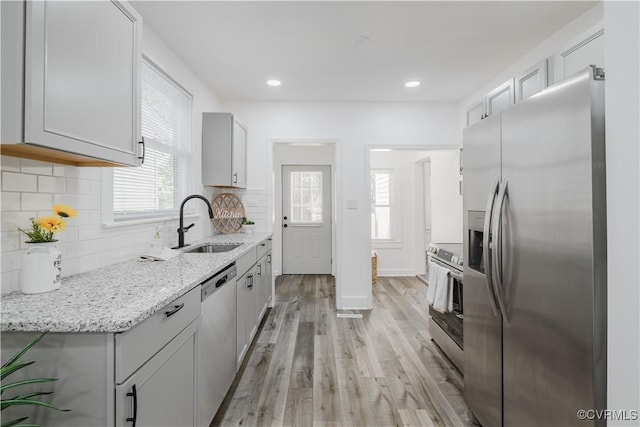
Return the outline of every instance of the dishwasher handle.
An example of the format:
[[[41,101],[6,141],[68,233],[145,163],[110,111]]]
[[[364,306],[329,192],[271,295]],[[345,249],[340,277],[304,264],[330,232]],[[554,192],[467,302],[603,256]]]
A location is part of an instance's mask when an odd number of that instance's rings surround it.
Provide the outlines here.
[[[235,262],[230,264],[207,280],[201,284],[201,301],[203,301],[214,293],[218,289],[236,277],[237,273]]]
[[[228,281],[228,275],[225,275],[225,276],[219,279],[215,282],[215,287],[218,288]]]

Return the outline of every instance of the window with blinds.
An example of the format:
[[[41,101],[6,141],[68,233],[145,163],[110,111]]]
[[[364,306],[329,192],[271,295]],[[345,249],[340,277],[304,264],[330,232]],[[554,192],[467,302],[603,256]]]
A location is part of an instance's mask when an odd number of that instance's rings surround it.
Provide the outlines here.
[[[392,177],[391,171],[381,170],[372,170],[370,179],[371,191],[371,238],[374,240],[388,240],[392,239]]]
[[[181,200],[186,196],[191,150],[191,124],[192,96],[165,73],[145,58],[142,62],[141,109],[141,132],[145,142],[145,155],[144,164],[139,167],[114,169],[114,185],[113,216],[115,221],[171,215],[177,213]]]

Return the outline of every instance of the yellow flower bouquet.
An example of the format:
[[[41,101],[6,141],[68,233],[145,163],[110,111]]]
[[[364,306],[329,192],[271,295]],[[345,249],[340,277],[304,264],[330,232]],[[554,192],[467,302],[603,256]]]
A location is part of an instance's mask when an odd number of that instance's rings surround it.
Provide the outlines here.
[[[55,241],[53,236],[58,232],[64,230],[66,223],[64,218],[71,218],[77,215],[76,211],[67,205],[57,204],[53,206],[52,210],[55,215],[41,217],[39,218],[31,218],[32,230],[17,229],[29,237],[29,243],[36,243],[51,242]]]

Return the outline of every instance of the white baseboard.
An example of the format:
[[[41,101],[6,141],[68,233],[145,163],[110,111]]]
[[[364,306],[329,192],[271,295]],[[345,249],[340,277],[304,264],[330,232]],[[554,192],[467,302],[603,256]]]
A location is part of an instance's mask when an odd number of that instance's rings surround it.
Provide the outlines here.
[[[359,296],[342,296],[337,302],[337,310],[367,310],[372,309],[371,301],[370,298]]]
[[[381,277],[404,276],[415,276],[416,274],[414,270],[406,269],[379,269],[378,272],[378,276]]]

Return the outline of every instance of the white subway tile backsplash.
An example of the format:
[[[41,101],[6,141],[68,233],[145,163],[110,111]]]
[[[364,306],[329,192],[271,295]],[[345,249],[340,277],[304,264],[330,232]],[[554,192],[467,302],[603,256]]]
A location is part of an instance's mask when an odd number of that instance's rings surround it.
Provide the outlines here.
[[[74,168],[70,166],[58,165],[54,164],[53,167],[53,176],[62,177],[66,177],[67,175],[66,176],[67,169]]]
[[[1,211],[15,211],[20,210],[20,192],[7,192],[3,191],[1,194]]]
[[[63,277],[67,277],[79,273],[79,265],[78,258],[74,258],[66,259],[63,256],[62,265],[62,275]]]
[[[21,202],[21,206],[22,210],[48,210],[47,216],[52,214],[51,210],[53,203],[52,201],[53,199],[51,194],[43,193],[22,193]]]
[[[94,225],[82,225],[78,226],[79,230],[78,235],[78,240],[84,240],[95,239],[101,237],[102,227],[98,224]]]
[[[154,238],[156,227],[160,228],[162,241],[167,247],[176,246],[178,221],[174,220],[102,229],[102,170],[98,168],[83,168],[32,161],[2,156],[2,176],[0,250],[2,251],[1,292],[6,293],[19,289],[20,269],[22,254],[29,245],[23,243],[29,238],[17,231],[17,227],[31,229],[30,218],[51,215],[51,205],[60,203],[69,205],[77,211],[78,216],[67,220],[67,228],[56,235],[58,247],[63,254],[62,273],[64,277],[137,257],[147,251]],[[185,236],[188,243],[215,232],[202,205],[193,207],[202,216],[187,219],[188,223],[195,222],[196,226]],[[266,196],[260,192],[245,192],[251,206],[247,211],[261,223],[266,222],[267,216],[262,206],[266,206]]]
[[[20,270],[14,270],[12,271],[2,272],[0,276],[0,285],[1,293],[4,294],[19,290]]]
[[[76,195],[76,202],[75,209],[100,209],[101,205],[101,197],[98,195]]]
[[[2,252],[15,251],[20,249],[20,239],[27,236],[16,230],[14,231],[4,231],[0,233],[1,239],[1,246]]]
[[[85,179],[67,178],[67,193],[76,194],[98,194],[100,193],[92,193],[92,184],[97,182],[88,180]]]
[[[67,190],[67,183],[66,179],[61,177],[45,176],[38,176],[38,192],[45,193],[65,193]]]
[[[80,273],[95,269],[100,267],[101,258],[101,254],[92,254],[90,255],[82,256],[78,258],[78,272]]]
[[[99,195],[77,194],[53,194],[53,203],[60,203],[69,205],[77,210],[99,210],[101,207],[101,199]]]
[[[21,164],[21,172],[28,174],[48,175],[51,176],[53,172],[53,165],[50,163],[35,160],[27,159],[22,159]]]
[[[37,176],[11,172],[2,172],[2,191],[16,191],[37,192]]]
[[[20,269],[22,261],[21,262],[23,251],[8,251],[10,252],[3,253],[1,263],[1,271],[4,272]]]
[[[99,181],[91,181],[91,187],[89,191],[90,194],[93,194],[100,195],[102,190],[102,183]]]
[[[81,167],[76,169],[76,177],[78,178],[91,180],[100,181],[102,176],[101,168],[91,167]]]
[[[97,224],[102,224],[102,218],[101,211],[99,210],[91,210],[87,212],[90,219],[90,223]]]
[[[25,229],[31,229],[31,218],[35,217],[37,216],[36,211],[11,211],[9,212],[2,212],[2,221],[1,225],[2,231],[8,231],[17,230],[18,227]]]
[[[2,157],[1,155],[1,169],[4,171],[20,172],[20,158],[12,157],[3,155]]]
[[[113,264],[124,261],[131,258],[131,257],[124,253],[120,250],[113,250],[101,253],[101,266],[105,266]]]
[[[79,230],[78,226],[72,225],[67,224],[67,225],[63,231],[57,234],[56,233],[56,237],[61,243],[65,243],[74,242],[79,240]]]

